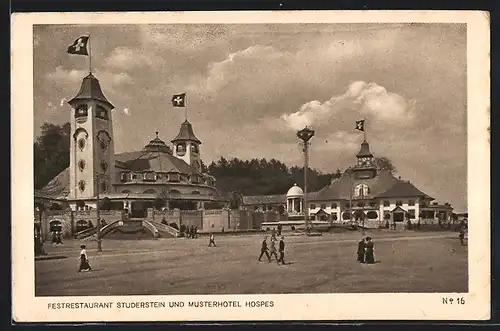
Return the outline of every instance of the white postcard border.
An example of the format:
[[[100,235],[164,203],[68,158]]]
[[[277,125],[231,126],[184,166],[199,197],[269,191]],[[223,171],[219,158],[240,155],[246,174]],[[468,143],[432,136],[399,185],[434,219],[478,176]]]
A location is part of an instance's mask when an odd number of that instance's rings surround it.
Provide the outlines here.
[[[487,12],[447,11],[381,11],[268,11],[264,12],[182,12],[160,13],[36,13],[14,14],[12,18],[11,86],[12,172],[12,315],[16,322],[80,322],[113,321],[218,321],[241,320],[473,320],[490,319],[490,147],[489,143],[490,79],[490,47],[489,16]],[[411,293],[327,294],[243,295],[211,295],[75,297],[34,297],[33,203],[33,24],[130,24],[168,23],[416,23],[467,23],[468,147],[468,175],[469,237],[469,293],[442,293],[420,294]],[[243,308],[168,308],[168,302],[184,302],[201,300],[238,301]],[[87,309],[51,309],[50,303],[76,303],[113,302],[113,308]],[[167,308],[150,308],[120,309],[115,306],[119,302],[148,302],[153,301],[167,303]],[[244,307],[245,301],[273,301],[273,307],[263,308]],[[464,299],[464,304],[444,305],[443,298]]]

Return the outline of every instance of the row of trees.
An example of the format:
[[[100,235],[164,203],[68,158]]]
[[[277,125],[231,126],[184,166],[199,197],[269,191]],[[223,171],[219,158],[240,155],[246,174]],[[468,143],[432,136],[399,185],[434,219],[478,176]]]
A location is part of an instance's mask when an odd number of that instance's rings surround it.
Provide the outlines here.
[[[207,166],[203,164],[203,170],[214,176],[217,180],[217,188],[224,192],[239,192],[244,195],[265,195],[284,194],[295,183],[303,188],[304,181],[303,167],[295,166],[290,167],[278,160],[257,159],[245,160],[236,158],[228,159],[223,157]],[[69,166],[70,134],[70,124],[57,125],[50,123],[44,123],[41,127],[41,134],[34,143],[34,168],[35,188],[39,189],[43,187],[58,174]],[[333,179],[341,176],[340,168],[331,173],[326,173],[313,169],[308,170],[308,190],[316,191],[329,184]],[[375,159],[379,167],[395,172],[395,168],[390,160],[384,157],[380,157]]]

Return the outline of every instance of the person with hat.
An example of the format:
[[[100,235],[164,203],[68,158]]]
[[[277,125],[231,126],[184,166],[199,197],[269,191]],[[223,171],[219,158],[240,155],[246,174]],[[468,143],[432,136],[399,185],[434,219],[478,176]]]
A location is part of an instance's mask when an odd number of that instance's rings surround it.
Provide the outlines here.
[[[375,263],[374,254],[374,244],[371,237],[366,237],[366,246],[365,259],[365,263],[370,264],[371,264]]]
[[[365,263],[365,249],[366,247],[365,238],[363,238],[358,242],[357,257],[357,261],[360,263]]]
[[[89,263],[87,256],[86,249],[86,245],[82,245],[79,247],[83,249],[81,250],[80,255],[80,263],[79,267],[78,272],[85,271],[89,271],[92,269]]]
[[[284,240],[284,236],[281,236],[281,239],[279,243],[279,251],[280,255],[278,260],[278,264],[281,261],[284,266],[285,263],[284,258],[285,244]]]
[[[265,236],[262,242],[261,247],[261,252],[259,257],[258,259],[259,263],[264,254],[265,254],[269,262],[271,262],[271,260],[270,256],[268,252],[267,237],[268,236]]]

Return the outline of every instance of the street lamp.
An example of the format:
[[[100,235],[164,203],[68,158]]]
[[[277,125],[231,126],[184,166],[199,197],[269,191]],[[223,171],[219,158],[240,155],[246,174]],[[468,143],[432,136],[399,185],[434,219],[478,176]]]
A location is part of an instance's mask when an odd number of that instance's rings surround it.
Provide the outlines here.
[[[309,140],[314,136],[315,132],[306,126],[306,127],[301,130],[297,132],[297,136],[303,141],[304,146],[303,150],[304,154],[304,202],[305,220],[305,224],[307,230],[309,227],[309,207],[307,203],[307,178],[308,164],[309,160],[308,159],[308,154]]]

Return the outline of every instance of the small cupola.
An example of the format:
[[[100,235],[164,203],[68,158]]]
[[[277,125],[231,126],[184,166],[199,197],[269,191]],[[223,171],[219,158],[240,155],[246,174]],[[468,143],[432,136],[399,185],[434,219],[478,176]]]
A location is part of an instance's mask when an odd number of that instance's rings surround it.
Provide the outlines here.
[[[368,157],[373,157],[373,155],[370,151],[369,144],[366,140],[364,140],[361,145],[361,146],[360,150],[356,156],[359,158]]]
[[[107,99],[104,95],[100,86],[99,81],[92,73],[89,73],[85,78],[84,76],[81,86],[80,90],[76,96],[68,102],[72,107],[76,107],[78,103],[82,101],[95,100],[99,101],[103,103],[109,107],[109,109],[113,109],[114,107]]]
[[[152,140],[145,146],[143,150],[149,152],[162,152],[171,154],[172,152],[169,146],[166,145],[164,141],[163,141],[158,137],[159,133],[157,130],[156,135],[156,137]]]

